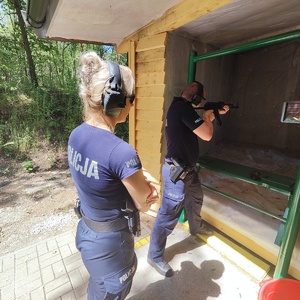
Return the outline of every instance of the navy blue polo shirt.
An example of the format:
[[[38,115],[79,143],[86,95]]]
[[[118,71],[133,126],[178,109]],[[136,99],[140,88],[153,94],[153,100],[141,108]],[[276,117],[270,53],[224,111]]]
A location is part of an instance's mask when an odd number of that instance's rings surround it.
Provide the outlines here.
[[[204,122],[192,106],[192,104],[181,97],[174,97],[172,102],[167,113],[165,129],[167,145],[167,149],[166,158],[175,157],[185,162],[190,166],[195,166],[199,155],[198,136],[192,132]]]
[[[128,192],[121,180],[130,176],[142,168],[140,160],[136,152],[133,147],[109,131],[91,126],[84,123],[73,130],[69,138],[68,147],[68,158],[71,174],[74,181],[79,198],[81,201],[81,208],[86,217],[93,220],[102,221],[114,220],[122,215],[122,201],[130,197]]]

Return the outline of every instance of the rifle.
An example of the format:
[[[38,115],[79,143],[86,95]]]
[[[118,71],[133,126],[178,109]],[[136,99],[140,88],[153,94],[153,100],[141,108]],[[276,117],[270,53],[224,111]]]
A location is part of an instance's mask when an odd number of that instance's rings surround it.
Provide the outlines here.
[[[206,103],[205,103],[204,107],[198,107],[194,108],[196,109],[213,110],[214,116],[215,114],[216,121],[219,126],[222,126],[222,121],[219,114],[219,110],[222,110],[225,105],[227,105],[231,108],[238,109],[239,107],[239,105],[237,104],[235,105],[231,103],[217,102],[208,102]]]

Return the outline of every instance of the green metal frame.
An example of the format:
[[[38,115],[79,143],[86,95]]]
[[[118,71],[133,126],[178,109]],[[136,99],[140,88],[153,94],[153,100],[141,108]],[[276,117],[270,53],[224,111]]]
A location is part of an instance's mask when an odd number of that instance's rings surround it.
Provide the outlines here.
[[[276,278],[282,278],[287,276],[290,263],[292,255],[297,238],[298,233],[300,224],[300,165],[298,168],[295,184],[291,198],[289,202],[289,207],[287,219],[280,250],[278,255],[277,262],[273,277]]]
[[[262,170],[256,169],[238,164],[207,156],[203,156],[199,158],[197,165],[198,171],[199,173],[201,168],[204,168],[216,172],[256,185],[264,187],[273,191],[278,192],[284,195],[288,196],[289,200],[291,196],[293,191],[295,180],[289,177],[281,175],[269,173]],[[286,218],[272,213],[268,211],[258,207],[250,204],[235,197],[229,195],[209,186],[202,184],[203,187],[237,202],[243,205],[265,214],[271,217],[281,221],[282,223],[286,223]],[[254,177],[252,173],[259,174],[258,177]]]
[[[294,187],[291,193],[288,206],[285,227],[279,252],[273,278],[282,278],[287,277],[291,259],[297,238],[300,224],[300,165],[299,165]],[[278,35],[264,39],[229,48],[215,51],[197,56],[197,53],[193,51],[190,53],[188,65],[188,78],[187,82],[189,83],[195,80],[196,68],[196,63],[200,61],[221,56],[243,52],[276,44],[298,39],[300,38],[300,30],[296,30],[288,33]],[[243,204],[241,200],[235,198],[225,194],[223,195],[229,197],[233,200],[238,201]],[[260,210],[261,212],[270,216],[270,212]],[[285,219],[280,218],[283,223]],[[222,193],[215,190],[215,192]]]
[[[263,181],[249,180],[245,180],[245,177],[241,175],[239,171],[241,171],[251,168],[236,164],[235,168],[229,172],[221,166],[212,168],[210,165],[202,163],[201,158],[198,164],[198,172],[202,168],[206,168],[210,170],[231,176],[240,180],[246,181],[250,183],[262,186],[269,189],[289,196],[289,203],[286,212],[282,217],[260,208],[227,194],[203,184],[203,187],[232,200],[271,217],[281,221],[283,226],[283,234],[278,232],[279,237],[275,238],[281,244],[273,277],[276,278],[282,278],[287,277],[289,267],[294,247],[297,239],[300,223],[300,165],[298,168],[297,176],[291,189],[290,195],[287,189],[285,192],[284,189],[278,189],[276,185],[271,184],[265,185]],[[223,161],[225,166],[231,162]],[[267,173],[271,176],[275,174]],[[212,160],[216,160],[213,157]],[[234,172],[240,170],[236,173]]]
[[[195,78],[196,66],[195,64],[200,61],[221,56],[237,53],[243,52],[276,44],[298,39],[300,38],[300,30],[295,30],[297,31],[292,31],[288,33],[278,35],[264,39],[229,48],[215,51],[198,56],[196,52],[193,51],[190,53],[188,67],[189,65],[188,78],[188,83],[192,82]]]

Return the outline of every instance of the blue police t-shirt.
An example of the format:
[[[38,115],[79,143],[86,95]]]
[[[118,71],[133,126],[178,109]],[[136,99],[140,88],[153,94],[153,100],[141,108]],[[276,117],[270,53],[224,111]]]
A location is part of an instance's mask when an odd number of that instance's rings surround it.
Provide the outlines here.
[[[73,130],[69,138],[68,147],[68,160],[71,173],[81,204],[81,208],[85,216],[92,220],[103,221],[114,220],[122,215],[123,201],[128,197],[130,197],[128,192],[121,180],[130,176],[142,168],[140,160],[137,153],[133,147],[109,131],[91,126],[84,123]]]
[[[172,102],[167,113],[165,129],[167,145],[167,149],[166,158],[169,159],[172,157],[177,158],[190,166],[195,166],[199,156],[198,137],[193,131],[198,127],[204,122],[192,106],[190,102],[181,97],[174,97]]]

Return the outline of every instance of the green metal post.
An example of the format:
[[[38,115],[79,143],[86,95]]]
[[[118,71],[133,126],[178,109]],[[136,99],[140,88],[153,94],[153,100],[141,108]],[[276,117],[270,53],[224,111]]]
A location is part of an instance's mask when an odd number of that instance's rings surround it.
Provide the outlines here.
[[[196,63],[194,61],[195,56],[196,58],[197,52],[191,51],[189,56],[188,67],[188,76],[187,83],[190,83],[195,80],[196,68]],[[183,209],[179,218],[179,223],[184,223],[185,221],[185,213]]]
[[[190,83],[195,80],[196,68],[196,62],[195,64],[194,60],[197,54],[197,52],[191,51],[189,56],[188,71],[188,78],[187,83]]]
[[[294,247],[297,239],[300,223],[300,165],[299,165],[293,193],[291,197],[291,203],[286,223],[286,227],[284,233],[277,261],[276,266],[273,277],[276,278],[282,278],[287,276],[290,263]]]
[[[296,30],[288,33],[282,34],[267,38],[252,42],[226,49],[223,49],[208,53],[194,57],[194,61],[195,63],[199,61],[207,59],[231,54],[236,53],[247,51],[263,47],[269,46],[275,44],[281,43],[292,40],[299,39],[300,37],[300,30]]]

